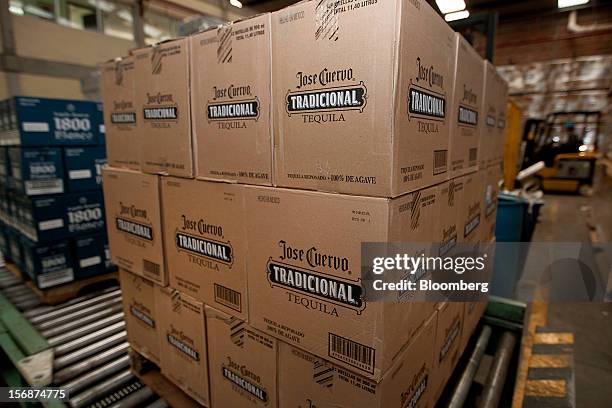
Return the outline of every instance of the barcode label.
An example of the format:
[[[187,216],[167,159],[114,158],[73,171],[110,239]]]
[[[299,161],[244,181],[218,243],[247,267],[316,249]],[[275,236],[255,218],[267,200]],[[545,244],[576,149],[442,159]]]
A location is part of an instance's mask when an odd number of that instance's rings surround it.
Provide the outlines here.
[[[53,194],[64,193],[63,179],[51,179],[49,180],[28,180],[24,182],[25,187],[25,191],[27,195],[34,195]]]
[[[49,132],[50,130],[49,124],[45,122],[23,122],[22,124],[22,128],[24,132]]]
[[[102,260],[100,256],[91,256],[93,257],[84,258],[80,260],[79,261],[79,265],[81,268],[85,268],[93,266],[100,264]]]
[[[159,264],[143,259],[143,270],[145,274],[152,274],[159,278],[160,275],[160,269],[161,269]]]
[[[67,268],[56,271],[42,274],[37,276],[38,283],[38,287],[41,289],[59,285],[65,283],[70,282],[74,280],[74,274],[72,268]]]
[[[339,360],[359,369],[370,373],[374,373],[375,351],[373,348],[363,345],[338,335],[329,332],[329,346],[328,355],[332,358]]]
[[[435,175],[445,173],[447,170],[447,150],[441,150],[437,151],[434,151],[433,158],[433,174]]]
[[[231,289],[218,284],[214,284],[214,294],[216,302],[239,312],[241,312],[241,293]]]
[[[472,163],[477,161],[477,157],[478,155],[477,150],[479,149],[475,148],[471,148],[470,150],[469,148],[469,162]]]
[[[84,179],[91,178],[92,174],[91,170],[87,169],[84,169],[80,170],[70,170],[69,173],[69,178],[72,180]]]
[[[45,231],[64,227],[64,221],[62,218],[52,219],[38,222],[38,227],[40,231]]]

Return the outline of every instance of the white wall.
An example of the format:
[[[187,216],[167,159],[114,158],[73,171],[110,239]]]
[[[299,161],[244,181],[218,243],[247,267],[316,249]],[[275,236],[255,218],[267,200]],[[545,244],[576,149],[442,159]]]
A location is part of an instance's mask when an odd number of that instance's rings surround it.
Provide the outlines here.
[[[118,56],[127,55],[128,51],[136,46],[134,42],[107,36],[99,33],[74,29],[63,26],[31,16],[12,16],[16,52],[18,56],[79,65],[95,68],[100,63]],[[81,85],[78,79],[25,74],[13,74],[18,84],[20,94],[27,96],[54,97],[60,98],[81,99],[85,98],[81,90]],[[8,74],[0,72],[0,98],[9,97]]]

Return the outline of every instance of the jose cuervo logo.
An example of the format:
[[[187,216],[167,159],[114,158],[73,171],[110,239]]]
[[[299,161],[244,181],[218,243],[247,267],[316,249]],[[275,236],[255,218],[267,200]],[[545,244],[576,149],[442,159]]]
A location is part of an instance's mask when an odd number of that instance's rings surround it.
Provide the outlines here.
[[[363,82],[356,83],[352,68],[337,70],[332,70],[325,68],[318,73],[306,73],[301,71],[296,74],[297,83],[296,87],[297,91],[288,91],[286,98],[286,110],[288,115],[304,113],[346,111],[355,110],[363,113],[367,100],[367,88]],[[338,83],[352,82],[355,84],[347,85],[329,86]],[[314,87],[305,91],[305,87]]]
[[[365,303],[362,298],[363,291],[359,281],[350,281],[321,272],[288,264],[287,261],[301,261],[312,267],[343,271],[348,271],[348,259],[321,253],[314,246],[306,250],[291,247],[284,241],[280,241],[279,245],[283,251],[277,260],[269,259],[267,266],[267,277],[272,287],[277,286],[283,287],[292,291],[318,298],[335,304],[357,310],[359,314],[365,307]]]
[[[409,115],[414,115],[418,117],[440,120],[446,118],[446,101],[444,95],[433,90],[434,89],[444,90],[444,76],[436,71],[432,65],[428,67],[423,64],[419,56],[416,61],[417,69],[417,74],[414,80],[410,80],[410,86],[408,92],[408,111]]]

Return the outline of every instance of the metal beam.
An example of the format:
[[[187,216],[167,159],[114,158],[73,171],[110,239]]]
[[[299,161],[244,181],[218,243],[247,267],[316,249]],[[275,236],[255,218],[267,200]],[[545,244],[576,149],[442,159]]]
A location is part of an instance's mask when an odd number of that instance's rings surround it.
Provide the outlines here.
[[[9,10],[9,0],[0,0],[0,27],[2,39],[2,53],[12,56],[16,55],[16,45],[14,36],[13,23],[12,17]],[[20,85],[18,77],[14,73],[6,73],[6,85],[10,95],[20,95]]]
[[[78,79],[86,77],[96,70],[96,68],[81,65],[66,63],[50,61],[40,59],[21,57],[13,55],[4,54],[0,54],[0,70],[12,73],[21,73],[66,78],[74,78]]]
[[[9,0],[0,0],[0,26],[2,38],[2,53],[10,55],[16,55],[15,41],[13,33],[13,29],[12,18],[10,14],[9,7]]]
[[[133,5],[133,22],[134,40],[138,48],[139,47],[144,47],[145,45],[144,23],[143,18],[144,9],[142,0],[136,0]]]

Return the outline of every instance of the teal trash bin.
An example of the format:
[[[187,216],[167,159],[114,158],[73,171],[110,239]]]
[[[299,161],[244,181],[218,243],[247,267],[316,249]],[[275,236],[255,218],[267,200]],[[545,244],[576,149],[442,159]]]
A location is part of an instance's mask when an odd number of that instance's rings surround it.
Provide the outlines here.
[[[493,274],[491,282],[491,295],[508,298],[513,298],[516,284],[520,278],[526,257],[525,245],[521,244],[528,203],[525,199],[515,196],[501,193],[498,198],[498,203],[495,234],[497,243],[495,257],[493,267]]]
[[[525,216],[528,204],[526,200],[520,197],[502,193],[498,197],[498,203],[496,223],[496,229],[495,233],[497,242],[520,242],[522,237]]]

